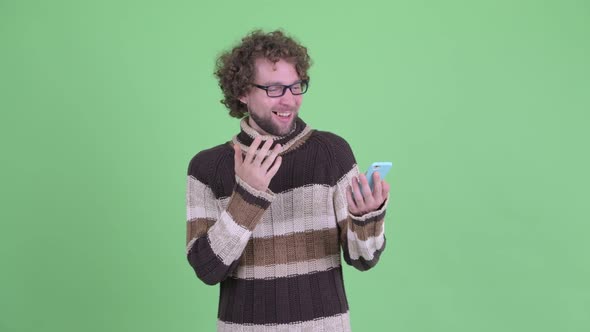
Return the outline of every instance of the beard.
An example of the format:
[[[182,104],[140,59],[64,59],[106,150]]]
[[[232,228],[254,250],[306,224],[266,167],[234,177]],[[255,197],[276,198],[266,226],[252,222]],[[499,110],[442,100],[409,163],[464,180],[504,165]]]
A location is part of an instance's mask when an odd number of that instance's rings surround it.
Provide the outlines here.
[[[250,118],[263,130],[267,133],[274,136],[285,136],[290,133],[295,129],[295,124],[299,114],[295,114],[292,120],[291,126],[284,131],[281,131],[281,128],[272,121],[272,115],[266,118],[258,116],[255,112],[249,112]]]

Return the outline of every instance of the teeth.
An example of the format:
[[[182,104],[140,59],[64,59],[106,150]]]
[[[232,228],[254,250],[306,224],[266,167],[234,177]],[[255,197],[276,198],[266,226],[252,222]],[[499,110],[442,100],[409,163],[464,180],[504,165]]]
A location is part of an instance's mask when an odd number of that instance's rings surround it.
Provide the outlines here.
[[[291,114],[289,113],[285,113],[277,112],[278,115],[282,117],[287,117]]]

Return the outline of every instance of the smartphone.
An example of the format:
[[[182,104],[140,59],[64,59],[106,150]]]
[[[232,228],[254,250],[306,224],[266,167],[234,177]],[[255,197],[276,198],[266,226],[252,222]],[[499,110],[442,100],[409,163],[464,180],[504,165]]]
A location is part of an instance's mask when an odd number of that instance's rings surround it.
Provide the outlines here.
[[[378,170],[380,177],[380,179],[384,179],[387,174],[391,168],[392,166],[392,162],[375,162],[371,164],[369,168],[365,174],[367,178],[371,191],[373,191],[373,173]]]

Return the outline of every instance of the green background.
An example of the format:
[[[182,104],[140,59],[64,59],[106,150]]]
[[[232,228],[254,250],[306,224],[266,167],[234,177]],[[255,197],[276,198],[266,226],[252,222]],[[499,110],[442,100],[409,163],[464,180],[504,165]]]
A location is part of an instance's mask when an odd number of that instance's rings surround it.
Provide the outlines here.
[[[238,129],[238,121],[229,117],[220,102],[221,94],[212,73],[216,56],[253,28],[282,28],[307,46],[312,57],[311,86],[300,111],[302,118],[314,128],[336,132],[351,143],[361,169],[378,160],[391,160],[395,164],[388,178],[393,190],[385,228],[389,246],[375,269],[362,273],[346,266],[345,277],[354,331],[586,331],[590,330],[589,151],[590,3],[586,1],[211,1],[0,1],[1,217],[0,331],[211,331],[215,329],[218,289],[199,282],[185,258],[185,180],[189,159],[199,151],[228,140]]]

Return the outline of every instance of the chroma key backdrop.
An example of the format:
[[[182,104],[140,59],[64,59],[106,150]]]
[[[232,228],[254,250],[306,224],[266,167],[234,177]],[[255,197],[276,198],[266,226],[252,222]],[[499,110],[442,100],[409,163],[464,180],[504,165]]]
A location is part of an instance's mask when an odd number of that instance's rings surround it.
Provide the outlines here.
[[[402,331],[407,332],[590,331],[590,213],[589,209],[590,167],[590,2],[569,0],[329,1],[200,1],[174,0],[32,1],[0,1],[0,134],[1,138],[0,325],[1,332],[206,331],[215,331],[219,288],[202,283],[187,262],[185,251],[186,214],[185,199],[187,163],[197,152],[227,141],[239,130],[238,120],[228,117],[214,73],[215,58],[255,28],[269,31],[280,28],[306,46],[313,61],[309,91],[305,94],[299,116],[313,128],[334,132],[349,141],[362,172],[374,161],[394,162],[387,179],[392,189],[385,224],[387,246],[377,267],[364,273],[344,265],[344,276],[353,331]]]

